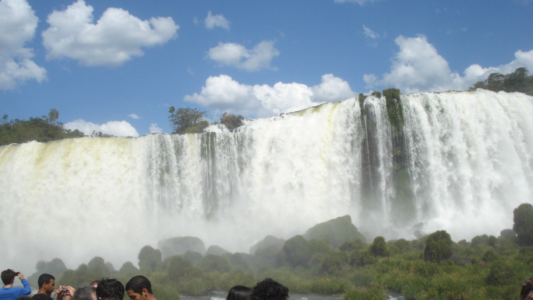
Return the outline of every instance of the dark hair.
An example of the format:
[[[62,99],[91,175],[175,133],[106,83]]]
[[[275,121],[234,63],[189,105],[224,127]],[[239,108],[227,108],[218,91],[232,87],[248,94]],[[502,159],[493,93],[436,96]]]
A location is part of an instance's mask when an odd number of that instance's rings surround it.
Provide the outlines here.
[[[92,286],[82,286],[84,287],[77,288],[72,298],[72,300],[93,300],[93,294],[96,294],[96,288]]]
[[[108,298],[118,300],[123,300],[124,294],[124,288],[123,284],[119,281],[115,279],[109,279],[103,278],[97,287],[96,290],[97,299],[104,299]]]
[[[45,273],[44,273],[40,275],[38,279],[38,285],[40,289],[44,284],[50,283],[50,280],[55,280],[55,277],[52,275]]]
[[[252,300],[284,300],[288,298],[289,288],[285,287],[279,283],[269,278],[267,278],[262,281],[258,282],[253,288],[250,298]]]
[[[151,282],[144,276],[140,275],[136,276],[135,276],[128,281],[125,289],[126,291],[131,290],[135,293],[141,294],[143,289],[146,288],[149,294],[153,294],[151,286]]]
[[[15,298],[15,300],[30,300],[33,298],[29,296],[23,296],[21,297]]]
[[[7,269],[7,270],[2,271],[1,276],[2,281],[4,284],[5,285],[11,284],[14,280],[14,279],[16,272],[11,269]]]
[[[527,298],[529,294],[533,292],[533,276],[525,281],[521,289],[520,295],[520,299],[523,300],[524,300]]]
[[[228,293],[226,300],[247,300],[249,297],[253,289],[243,286],[238,285],[231,288]]]

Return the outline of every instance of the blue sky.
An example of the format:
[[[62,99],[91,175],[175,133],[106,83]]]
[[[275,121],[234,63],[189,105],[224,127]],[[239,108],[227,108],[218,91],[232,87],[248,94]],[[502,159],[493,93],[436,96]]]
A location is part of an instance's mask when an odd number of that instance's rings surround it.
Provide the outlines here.
[[[463,90],[494,72],[508,73],[521,66],[533,71],[533,32],[531,24],[533,1],[517,0],[447,0],[350,0],[267,1],[247,0],[206,1],[72,0],[0,0],[0,115],[8,114],[10,119],[26,119],[47,114],[52,107],[60,111],[59,120],[68,128],[88,131],[97,130],[116,135],[137,136],[155,132],[170,133],[168,106],[189,107],[207,111],[209,120],[218,120],[223,112],[237,113],[249,118],[268,117],[322,103],[347,99],[357,94],[394,86],[404,92]]]

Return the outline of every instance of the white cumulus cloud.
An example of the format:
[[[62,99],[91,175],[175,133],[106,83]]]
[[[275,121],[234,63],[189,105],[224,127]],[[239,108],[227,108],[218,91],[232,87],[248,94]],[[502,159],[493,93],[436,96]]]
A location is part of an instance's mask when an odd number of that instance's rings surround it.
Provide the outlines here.
[[[80,119],[67,123],[62,126],[66,129],[75,130],[77,129],[82,132],[86,135],[90,135],[94,132],[101,132],[105,134],[109,134],[114,136],[127,137],[138,137],[139,135],[135,128],[131,124],[126,121],[110,121],[104,124],[97,124],[90,122],[84,121],[83,119]]]
[[[158,124],[156,123],[151,123],[149,129],[150,133],[162,133],[162,129],[156,125]]]
[[[271,61],[274,57],[279,55],[279,51],[274,46],[275,41],[262,41],[252,49],[247,49],[242,45],[234,43],[219,43],[218,46],[209,49],[208,58],[217,62],[221,66],[229,66],[245,70],[250,72],[259,70],[264,68],[269,69],[275,69],[270,66]]]
[[[133,113],[127,116],[131,117],[129,118],[135,119],[139,119],[141,118],[137,115]]]
[[[43,32],[43,44],[48,52],[46,59],[57,59],[65,57],[77,60],[83,65],[92,66],[118,66],[129,60],[134,56],[140,56],[144,54],[141,48],[164,44],[174,37],[179,27],[170,17],[159,17],[144,21],[132,15],[128,11],[118,8],[108,8],[97,22],[93,22],[93,8],[82,0],[78,0],[63,11],[54,11],[47,18],[50,27]]]
[[[33,39],[38,20],[30,6],[26,0],[2,0],[0,3],[0,89],[12,89],[28,80],[34,79],[40,82],[46,79],[46,70],[38,65],[31,59],[33,56],[33,49],[24,47],[25,43]]]
[[[346,81],[331,74],[326,74],[322,76],[322,82],[318,85],[310,87],[304,84],[298,83],[286,83],[278,82],[272,86],[266,85],[248,85],[237,82],[227,75],[223,75],[209,77],[206,82],[200,93],[185,96],[184,100],[196,103],[208,108],[214,109],[218,111],[225,111],[247,115],[252,115],[262,117],[266,117],[288,112],[295,111],[326,102],[331,102],[344,100],[354,96],[355,94],[351,89]]]
[[[211,11],[209,11],[207,16],[205,19],[205,24],[206,28],[210,29],[214,29],[216,27],[220,27],[229,30],[229,26],[230,22],[222,15],[212,15]]]
[[[365,74],[363,78],[369,88],[377,85],[394,86],[407,93],[427,91],[465,90],[476,82],[486,79],[490,73],[498,72],[504,74],[510,73],[519,67],[525,67],[529,69],[533,68],[533,50],[528,52],[518,51],[514,54],[516,59],[507,64],[495,67],[484,68],[476,64],[470,66],[465,69],[462,76],[457,72],[453,72],[450,68],[447,60],[440,55],[435,47],[427,41],[425,36],[421,35],[417,37],[407,38],[400,35],[395,41],[400,49],[392,63],[390,72],[383,75],[381,80],[372,74]]]

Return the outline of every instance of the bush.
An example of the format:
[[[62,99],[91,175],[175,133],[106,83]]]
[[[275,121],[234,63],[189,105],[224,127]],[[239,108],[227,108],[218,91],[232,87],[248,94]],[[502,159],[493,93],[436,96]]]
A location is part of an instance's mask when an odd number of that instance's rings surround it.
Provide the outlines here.
[[[349,260],[348,255],[344,252],[334,252],[327,255],[324,259],[321,265],[319,272],[321,274],[335,274],[348,267]]]
[[[355,289],[351,289],[345,293],[343,299],[346,300],[383,300],[387,299],[387,297],[385,292],[381,287],[375,286],[373,286],[368,288],[364,288],[360,290]]]
[[[355,266],[361,267],[374,264],[378,261],[377,260],[376,256],[372,255],[369,250],[365,250],[357,252],[353,252],[351,256],[351,261],[352,265],[357,265]]]
[[[286,241],[282,249],[287,258],[288,262],[294,267],[298,266],[307,267],[307,265],[312,256],[312,251],[304,237],[300,235],[298,235]]]
[[[379,236],[374,239],[374,240],[370,248],[370,252],[375,256],[385,257],[390,255],[384,238],[380,236]]]
[[[230,131],[234,129],[243,125],[243,120],[244,120],[243,116],[239,115],[238,115],[223,113],[223,114],[220,119],[220,122],[226,126]]]
[[[169,263],[167,273],[168,280],[175,281],[192,278],[202,277],[206,274],[198,267],[192,264],[190,261],[186,260],[179,256],[174,256],[169,259]]]
[[[150,269],[151,271],[155,271],[157,267],[157,266],[161,265],[162,259],[161,251],[157,249],[155,249],[148,245],[145,245],[140,251],[138,255],[140,269]]]
[[[216,271],[222,273],[226,273],[230,272],[232,268],[230,262],[228,258],[224,256],[212,255],[206,255],[202,260],[198,262],[198,266],[200,266],[204,271],[209,272]]]
[[[528,203],[523,203],[513,211],[514,217],[514,224],[513,229],[517,235],[517,241],[519,245],[524,246],[533,246],[533,206]]]
[[[450,235],[445,231],[438,231],[430,235],[429,235],[426,241],[426,247],[424,251],[424,261],[438,262],[439,263],[444,260],[451,258],[452,252],[452,243]]]
[[[489,274],[486,279],[486,283],[490,285],[499,286],[503,286],[508,284],[512,284],[514,283],[513,279],[516,274],[516,267],[507,262],[503,260],[500,260],[493,262],[490,268]]]

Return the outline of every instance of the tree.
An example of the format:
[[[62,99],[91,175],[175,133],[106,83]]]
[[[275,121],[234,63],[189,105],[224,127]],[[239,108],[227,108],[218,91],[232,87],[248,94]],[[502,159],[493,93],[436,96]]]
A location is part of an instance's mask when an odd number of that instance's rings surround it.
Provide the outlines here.
[[[59,112],[54,108],[52,108],[49,113],[48,116],[49,121],[55,124],[59,116]]]
[[[228,114],[224,112],[220,119],[221,123],[225,125],[229,130],[232,130],[243,125],[243,120],[244,120],[243,116],[239,115],[232,114]]]
[[[387,248],[387,246],[384,238],[380,236],[379,236],[374,239],[374,240],[370,248],[370,252],[375,256],[379,256],[384,257],[389,256],[389,251]]]
[[[183,134],[184,133],[191,133],[202,132],[204,128],[208,126],[208,121],[201,121],[206,115],[206,111],[201,111],[197,109],[187,108],[180,108],[176,110],[172,105],[169,109],[170,116],[169,117],[170,122],[173,128],[173,133]],[[191,130],[186,130],[193,127],[195,132],[191,132]]]
[[[6,124],[7,123],[8,115],[6,114],[4,114],[2,120],[2,124]]]
[[[514,217],[514,222],[513,229],[517,235],[517,241],[519,245],[524,246],[533,246],[533,206],[528,203],[524,203],[519,206],[513,211]]]
[[[424,260],[427,261],[436,262],[440,263],[442,261],[450,258],[452,254],[452,243],[450,235],[446,231],[442,230],[443,231],[437,231],[429,235],[426,241],[426,246],[424,252]]]
[[[298,266],[307,267],[308,262],[312,256],[312,250],[307,242],[302,235],[298,235],[286,241],[282,249],[287,257],[287,259],[294,267]]]
[[[155,271],[158,265],[160,265],[162,261],[162,255],[160,250],[152,248],[151,246],[147,245],[140,250],[140,251],[138,255],[140,269],[150,269],[151,271]]]

